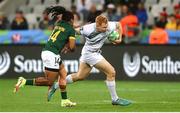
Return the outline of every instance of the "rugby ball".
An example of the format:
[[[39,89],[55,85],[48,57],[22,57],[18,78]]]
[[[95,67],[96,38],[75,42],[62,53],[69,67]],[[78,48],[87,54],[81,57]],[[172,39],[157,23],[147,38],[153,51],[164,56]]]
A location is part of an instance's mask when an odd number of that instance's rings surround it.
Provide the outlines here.
[[[109,34],[108,39],[111,41],[113,41],[119,38],[119,33],[117,31],[113,31]]]

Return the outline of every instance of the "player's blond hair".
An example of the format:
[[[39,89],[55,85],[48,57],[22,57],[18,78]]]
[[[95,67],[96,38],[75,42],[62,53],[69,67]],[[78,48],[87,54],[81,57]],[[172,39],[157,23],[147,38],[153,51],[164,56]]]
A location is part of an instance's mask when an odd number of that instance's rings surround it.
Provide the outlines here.
[[[100,16],[97,16],[95,21],[96,23],[96,25],[101,26],[103,22],[104,23],[107,24],[108,22],[108,21],[107,17],[103,15],[98,15]]]

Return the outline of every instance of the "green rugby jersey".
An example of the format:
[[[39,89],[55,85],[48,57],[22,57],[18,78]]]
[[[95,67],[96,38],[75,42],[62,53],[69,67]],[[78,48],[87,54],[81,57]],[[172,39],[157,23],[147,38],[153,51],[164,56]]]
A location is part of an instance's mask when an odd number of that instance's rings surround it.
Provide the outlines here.
[[[73,27],[74,26],[72,26],[68,23],[64,21],[59,21],[61,22],[58,22],[54,28],[54,29],[47,42],[44,48],[43,49],[43,50],[47,50],[52,52],[56,54],[59,54],[67,42],[68,42],[69,38],[75,38],[75,31]]]

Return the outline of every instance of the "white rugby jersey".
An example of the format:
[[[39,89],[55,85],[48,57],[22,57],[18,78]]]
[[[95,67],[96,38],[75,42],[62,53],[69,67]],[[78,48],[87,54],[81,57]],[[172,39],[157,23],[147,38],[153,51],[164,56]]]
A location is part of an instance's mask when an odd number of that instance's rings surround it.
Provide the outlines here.
[[[86,40],[86,41],[81,54],[92,52],[96,52],[100,50],[106,40],[111,32],[115,30],[116,30],[116,26],[117,22],[108,22],[108,27],[106,32],[97,32],[96,29],[96,24],[94,23],[83,26],[80,29],[80,34],[87,39]]]

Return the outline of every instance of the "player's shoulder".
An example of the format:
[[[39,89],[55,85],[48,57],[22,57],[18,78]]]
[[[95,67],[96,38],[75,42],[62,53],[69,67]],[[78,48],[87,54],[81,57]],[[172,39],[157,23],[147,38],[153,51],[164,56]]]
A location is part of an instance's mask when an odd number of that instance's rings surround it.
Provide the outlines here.
[[[93,32],[94,30],[95,32],[95,23],[93,23],[85,25],[80,28],[82,34],[89,34]]]
[[[89,28],[94,29],[95,27],[95,23],[90,23],[92,24],[87,24],[81,27],[85,28]]]
[[[59,28],[63,28],[65,30],[63,31],[70,32],[75,32],[74,28],[73,27],[73,26],[68,23],[64,21],[61,21],[57,23],[55,27],[56,29],[56,27]]]

